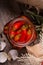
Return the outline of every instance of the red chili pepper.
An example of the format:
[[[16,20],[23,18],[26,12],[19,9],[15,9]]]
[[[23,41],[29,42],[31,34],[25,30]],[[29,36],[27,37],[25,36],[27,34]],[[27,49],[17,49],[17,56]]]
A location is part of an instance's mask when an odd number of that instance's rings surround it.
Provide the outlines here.
[[[25,35],[22,34],[19,41],[22,42],[26,41],[25,40]]]
[[[27,30],[28,26],[26,24],[22,26],[22,32],[21,33],[22,35],[20,39],[20,42],[25,42],[26,37],[27,33]]]
[[[20,38],[21,34],[17,34],[14,38],[14,41],[18,42]]]
[[[25,42],[26,34],[27,31],[26,30],[22,30],[20,40],[18,41],[22,42]]]
[[[31,37],[32,33],[31,35],[31,30],[28,30],[27,33],[26,37],[26,41],[28,41]]]
[[[14,37],[16,33],[15,32],[11,30],[9,34],[11,39],[12,38]]]
[[[16,30],[20,28],[24,23],[23,21],[16,21],[18,22],[14,23],[13,28],[13,30]]]

